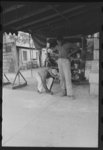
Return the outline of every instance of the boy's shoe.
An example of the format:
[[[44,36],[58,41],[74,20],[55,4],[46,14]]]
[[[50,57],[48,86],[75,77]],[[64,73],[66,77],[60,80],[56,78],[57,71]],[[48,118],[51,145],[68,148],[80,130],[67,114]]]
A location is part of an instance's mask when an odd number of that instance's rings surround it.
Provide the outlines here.
[[[46,91],[47,94],[49,94],[53,95],[53,92],[51,91]]]
[[[67,97],[72,98],[74,101],[75,97],[74,95],[73,95],[67,95]]]
[[[40,95],[42,92],[41,93],[38,89],[37,91]]]

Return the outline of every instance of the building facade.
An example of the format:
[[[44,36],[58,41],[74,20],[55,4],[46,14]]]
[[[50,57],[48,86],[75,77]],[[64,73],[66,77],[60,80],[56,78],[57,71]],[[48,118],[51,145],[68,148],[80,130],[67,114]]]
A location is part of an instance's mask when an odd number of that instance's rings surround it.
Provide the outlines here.
[[[39,51],[35,49],[35,47],[32,39],[30,38],[29,38],[28,34],[22,33],[24,35],[20,36],[21,31],[18,35],[18,37],[14,35],[10,34],[6,34],[6,32],[3,37],[3,73],[7,73],[8,72],[10,73],[17,72],[18,68],[25,69],[30,69],[32,67],[38,67],[39,65]],[[26,37],[25,39],[23,38]]]

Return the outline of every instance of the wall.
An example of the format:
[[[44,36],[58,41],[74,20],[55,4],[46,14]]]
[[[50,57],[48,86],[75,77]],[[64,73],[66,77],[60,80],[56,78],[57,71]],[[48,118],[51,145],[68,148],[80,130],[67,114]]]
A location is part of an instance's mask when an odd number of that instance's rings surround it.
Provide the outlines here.
[[[17,58],[16,54],[17,56],[16,51],[16,47],[14,42],[10,42],[12,43],[3,44],[3,73],[7,73],[10,72],[8,73],[12,72],[16,72],[16,71],[18,67],[17,68],[17,63],[16,56]]]
[[[30,47],[35,48],[33,41],[31,37],[30,38],[28,33],[20,32],[19,31],[18,36],[15,35],[10,33],[8,34],[4,33],[3,36],[3,72],[17,72],[19,63],[21,65],[22,60],[21,56],[22,58],[22,54],[16,46]],[[6,49],[6,45],[10,45],[11,46],[11,50],[12,51],[8,52],[5,50]],[[30,61],[30,53],[29,50],[27,53],[28,61]],[[34,58],[35,58],[35,54],[36,55],[34,51],[33,54],[31,54],[33,57]]]
[[[35,61],[35,64],[36,62],[39,67],[39,60],[38,62],[39,58],[39,54],[38,56],[39,51],[37,50],[33,50],[27,49],[23,48],[25,49],[21,48],[19,50],[19,61],[21,68],[22,66],[26,69],[28,68],[26,67],[28,63],[32,61],[32,60]],[[25,60],[24,53],[25,51],[26,53],[27,58]]]

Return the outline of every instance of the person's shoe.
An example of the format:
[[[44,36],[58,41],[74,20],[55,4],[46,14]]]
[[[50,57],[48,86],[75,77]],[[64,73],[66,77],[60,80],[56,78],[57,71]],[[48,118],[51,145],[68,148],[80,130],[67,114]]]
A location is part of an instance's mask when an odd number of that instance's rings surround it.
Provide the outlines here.
[[[72,99],[75,100],[75,96],[73,95],[68,95],[66,96]]]
[[[50,92],[51,95],[53,95],[53,92]]]
[[[63,91],[58,95],[62,97],[64,96],[67,96],[66,91]]]
[[[37,91],[40,95],[42,92],[41,93],[38,89]]]
[[[47,94],[49,94],[53,95],[53,92],[51,91],[46,91]]]

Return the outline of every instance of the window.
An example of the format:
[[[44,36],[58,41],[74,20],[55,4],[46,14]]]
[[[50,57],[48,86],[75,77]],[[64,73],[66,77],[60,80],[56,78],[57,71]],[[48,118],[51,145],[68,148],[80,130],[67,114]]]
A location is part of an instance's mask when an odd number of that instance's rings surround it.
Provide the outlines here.
[[[9,44],[8,43],[5,47],[6,52],[11,52],[11,45]]]
[[[27,51],[23,51],[23,60],[26,61],[27,61]]]
[[[38,52],[36,52],[36,60],[38,57]]]

